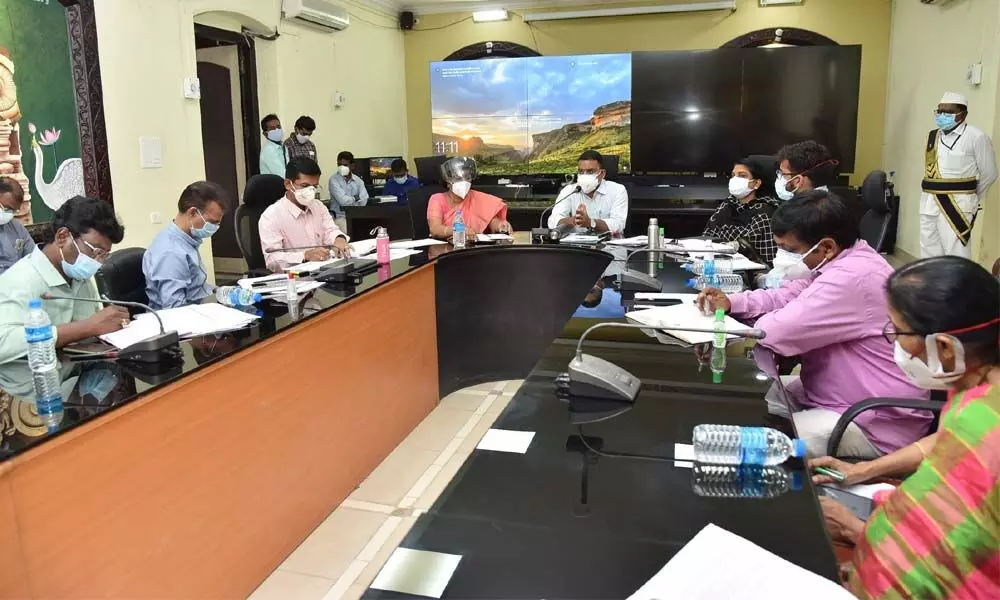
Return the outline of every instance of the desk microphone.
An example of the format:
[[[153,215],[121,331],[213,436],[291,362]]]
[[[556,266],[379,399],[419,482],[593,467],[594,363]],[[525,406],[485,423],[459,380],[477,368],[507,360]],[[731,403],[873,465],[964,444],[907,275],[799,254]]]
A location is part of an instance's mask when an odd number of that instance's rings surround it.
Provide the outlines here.
[[[580,185],[576,185],[569,194],[562,196],[561,193],[554,204],[543,210],[542,214],[539,221],[539,229],[544,228],[544,222],[545,214],[554,210],[556,206],[574,194],[582,192],[582,188]],[[570,186],[566,186],[562,190],[570,189]]]
[[[166,331],[162,320],[155,310],[145,304],[134,302],[111,300],[105,296],[100,299],[81,298],[65,296],[58,296],[47,292],[40,295],[45,300],[61,300],[78,301],[140,308],[152,314],[156,319],[159,325],[160,333],[145,340],[140,341],[118,351],[117,355],[119,360],[149,363],[155,363],[164,360],[176,358],[180,352],[178,335],[176,331]]]
[[[687,260],[687,257],[679,254],[674,251],[663,249],[640,248],[628,254],[625,259],[616,259],[624,261],[626,267],[621,273],[619,277],[621,291],[630,291],[661,292],[663,284],[659,279],[646,273],[633,269],[627,268],[628,263],[635,255],[644,253],[655,254],[665,254],[672,258],[682,260]]]
[[[553,204],[542,211],[537,228],[532,229],[531,236],[531,240],[541,239],[541,243],[552,242],[556,242],[563,237],[575,230],[575,225],[559,225],[555,228],[551,229],[545,226],[545,215],[556,208],[559,204],[575,194],[582,191],[582,187],[578,185],[574,187],[566,186],[560,192],[556,200]],[[568,189],[573,190],[568,194],[562,195]]]
[[[641,385],[640,379],[621,367],[603,359],[583,353],[583,342],[591,333],[599,329],[606,328],[638,329],[668,331],[679,331],[705,333],[724,333],[708,328],[656,327],[647,325],[604,322],[595,325],[586,330],[579,339],[575,356],[568,365],[566,376],[557,377],[557,385],[568,380],[569,394],[599,398],[610,398],[626,402],[634,402]],[[736,331],[724,331],[728,335],[733,335],[743,338],[760,340],[765,338],[766,334],[763,330],[754,328]],[[566,387],[566,383],[561,384]]]

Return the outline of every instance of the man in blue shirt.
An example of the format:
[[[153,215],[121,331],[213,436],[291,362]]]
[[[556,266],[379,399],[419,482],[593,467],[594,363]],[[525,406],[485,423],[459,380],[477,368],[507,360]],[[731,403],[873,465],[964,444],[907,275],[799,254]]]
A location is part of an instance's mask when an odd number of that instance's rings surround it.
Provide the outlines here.
[[[12,178],[6,177],[0,177],[0,274],[5,271],[20,259],[31,254],[35,247],[35,243],[26,229],[15,217],[16,213],[21,209],[24,199],[24,192],[20,184]]]
[[[396,159],[391,164],[392,177],[387,181],[382,194],[396,196],[398,200],[398,204],[403,205],[407,205],[407,193],[412,190],[420,187],[418,179],[409,175],[406,161],[402,159]]]
[[[344,207],[349,206],[366,206],[369,197],[367,190],[361,178],[352,173],[352,167],[354,163],[354,155],[348,151],[343,151],[338,154],[337,160],[338,164],[338,171],[333,174],[329,181],[329,189],[331,196],[330,209],[342,230],[346,230],[346,225],[343,225],[345,216]]]
[[[262,134],[265,139],[262,143],[259,165],[260,174],[270,174],[284,177],[285,168],[288,158],[284,143],[284,135],[279,118],[274,114],[268,114],[261,121]]]
[[[199,245],[217,231],[227,209],[227,195],[221,187],[211,182],[200,181],[191,184],[183,191],[178,202],[178,214],[172,222],[156,236],[143,258],[143,270],[146,280],[146,290],[150,305],[155,309],[171,308],[193,304],[212,293],[212,286],[207,283],[207,275],[199,253]]]

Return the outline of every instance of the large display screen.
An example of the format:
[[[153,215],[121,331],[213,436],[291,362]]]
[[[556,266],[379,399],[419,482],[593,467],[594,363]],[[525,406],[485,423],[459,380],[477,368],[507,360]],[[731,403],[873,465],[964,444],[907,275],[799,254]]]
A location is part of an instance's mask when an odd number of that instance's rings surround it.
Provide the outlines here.
[[[516,58],[437,62],[431,64],[431,86],[433,154],[473,156],[482,174],[505,175],[536,173],[558,174],[576,172],[577,157],[585,150],[594,148],[604,154],[619,156],[620,170],[627,171],[631,161],[631,102],[632,80],[631,56],[627,54]]]

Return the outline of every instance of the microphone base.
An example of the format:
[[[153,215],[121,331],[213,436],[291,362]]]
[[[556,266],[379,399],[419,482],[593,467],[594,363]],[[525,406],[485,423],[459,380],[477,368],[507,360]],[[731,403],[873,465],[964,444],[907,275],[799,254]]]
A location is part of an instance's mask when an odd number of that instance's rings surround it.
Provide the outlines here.
[[[531,237],[532,243],[538,243],[545,244],[558,243],[558,239],[554,240],[551,237],[551,230],[547,228],[533,228],[531,231]]]
[[[647,274],[633,269],[626,269],[621,273],[620,280],[620,287],[621,291],[647,292],[661,292],[664,284],[658,279]]]
[[[641,386],[641,380],[626,370],[610,362],[591,355],[584,354],[578,359],[573,359],[568,366],[568,390],[570,395],[592,398],[609,399],[627,403],[634,403]]]
[[[144,363],[155,363],[173,360],[180,356],[179,339],[177,331],[169,331],[139,342],[120,350],[118,354],[118,361]]]

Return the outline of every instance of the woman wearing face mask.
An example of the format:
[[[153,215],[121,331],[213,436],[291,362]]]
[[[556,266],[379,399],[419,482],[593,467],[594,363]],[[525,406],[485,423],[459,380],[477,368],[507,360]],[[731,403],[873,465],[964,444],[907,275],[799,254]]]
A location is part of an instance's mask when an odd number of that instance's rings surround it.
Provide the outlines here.
[[[722,203],[709,220],[702,235],[723,242],[729,242],[744,239],[755,249],[762,259],[769,263],[773,261],[778,248],[773,239],[770,217],[780,204],[763,192],[763,184],[769,169],[753,158],[743,158],[734,165],[729,182],[730,197]]]
[[[880,459],[854,465],[826,457],[810,461],[810,466],[829,466],[846,474],[850,483],[911,473],[897,490],[890,493],[868,519],[867,526],[838,503],[820,497],[824,515],[833,537],[857,544],[848,578],[848,586],[858,597],[957,598],[1000,598],[1000,511],[997,504],[1000,493],[1000,283],[983,268],[964,258],[944,256],[915,262],[897,271],[887,283],[890,321],[885,328],[886,337],[894,342],[896,363],[911,381],[926,389],[949,390],[949,399],[942,410],[939,431]],[[826,476],[816,475],[814,483],[830,482]]]
[[[457,213],[461,210],[468,237],[483,233],[512,233],[513,229],[506,219],[507,207],[500,198],[471,189],[472,182],[478,174],[475,159],[464,157],[453,157],[441,165],[442,179],[448,187],[448,192],[434,194],[428,201],[427,218],[431,236],[441,239],[449,239],[452,235],[452,227]]]

